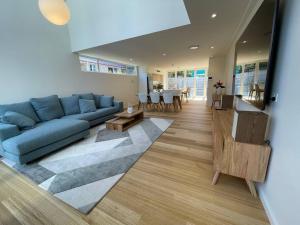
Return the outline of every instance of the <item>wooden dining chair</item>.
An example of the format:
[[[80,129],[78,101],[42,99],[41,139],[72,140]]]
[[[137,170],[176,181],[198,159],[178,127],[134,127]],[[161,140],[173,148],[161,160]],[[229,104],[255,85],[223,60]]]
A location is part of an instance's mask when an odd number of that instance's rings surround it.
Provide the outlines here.
[[[261,90],[258,84],[255,84],[255,93],[256,93],[255,97],[256,101],[260,101],[261,97]]]
[[[189,87],[185,88],[182,92],[181,101],[183,101],[184,96],[185,98],[187,103],[188,103],[188,99],[190,96],[190,92],[191,88]]]
[[[253,83],[250,84],[250,88],[249,95],[250,99],[252,99],[254,91],[256,90]]]

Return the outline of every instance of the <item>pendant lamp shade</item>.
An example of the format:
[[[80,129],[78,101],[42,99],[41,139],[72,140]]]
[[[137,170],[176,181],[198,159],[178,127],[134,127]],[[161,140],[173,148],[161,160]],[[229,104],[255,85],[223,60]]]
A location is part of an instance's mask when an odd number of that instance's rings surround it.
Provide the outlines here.
[[[63,25],[67,24],[70,19],[70,12],[68,7],[64,0],[39,0],[39,8],[43,16],[50,22],[56,25]]]

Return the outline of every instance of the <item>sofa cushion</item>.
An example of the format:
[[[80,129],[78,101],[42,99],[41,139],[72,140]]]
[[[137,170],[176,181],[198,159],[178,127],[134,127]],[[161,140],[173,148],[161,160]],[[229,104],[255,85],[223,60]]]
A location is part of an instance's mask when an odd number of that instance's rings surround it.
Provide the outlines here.
[[[97,109],[98,108],[100,108],[100,97],[104,95],[102,95],[94,94],[94,97]]]
[[[93,112],[80,114],[65,116],[61,119],[77,119],[81,120],[92,121],[106,116],[111,115],[118,112],[118,108],[116,107],[109,107],[111,108],[106,108],[98,109],[97,111]]]
[[[29,117],[35,121],[35,122],[39,122],[40,121],[33,108],[30,102],[22,102],[20,103],[10,104],[4,105],[0,105],[0,116],[2,116],[6,113],[4,112],[10,111],[17,112]]]
[[[89,129],[89,123],[85,121],[80,120],[64,119],[55,119],[53,120],[37,124],[37,126],[33,129],[28,130],[19,135],[6,140],[2,143],[4,150],[12,154],[17,155],[22,155],[28,153],[37,149],[54,143],[81,132],[85,130]]]
[[[2,116],[1,121],[3,123],[5,123],[14,125],[18,126],[21,130],[25,129],[29,129],[33,127],[36,123],[34,120],[29,117],[19,113],[15,112],[8,111]]]
[[[64,116],[64,113],[59,101],[59,99],[57,95],[53,95],[51,96],[40,98],[34,98],[30,99],[30,101],[37,114],[41,121],[47,121],[58,118]]]
[[[73,96],[78,96],[80,100],[81,99],[90,100],[95,100],[94,97],[93,93],[86,93],[82,94],[73,94]]]
[[[104,108],[111,107],[113,106],[114,96],[100,96],[99,99],[100,99],[99,108]]]
[[[80,113],[79,101],[79,97],[77,96],[69,96],[71,97],[66,97],[60,98],[60,101],[65,115],[71,115]]]
[[[96,107],[95,102],[96,101],[92,100],[79,99],[80,112],[82,113],[95,112],[97,110]]]

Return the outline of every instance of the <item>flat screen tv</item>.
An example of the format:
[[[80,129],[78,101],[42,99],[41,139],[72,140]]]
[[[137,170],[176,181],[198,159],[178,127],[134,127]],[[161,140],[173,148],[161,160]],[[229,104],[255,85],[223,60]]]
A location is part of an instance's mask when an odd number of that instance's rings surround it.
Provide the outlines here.
[[[242,97],[242,99],[252,104],[256,107],[263,110],[271,99],[271,91],[273,76],[275,56],[276,54],[276,45],[278,33],[279,0],[264,0],[260,7],[239,39],[236,44],[235,70],[234,74],[233,85],[234,94]]]

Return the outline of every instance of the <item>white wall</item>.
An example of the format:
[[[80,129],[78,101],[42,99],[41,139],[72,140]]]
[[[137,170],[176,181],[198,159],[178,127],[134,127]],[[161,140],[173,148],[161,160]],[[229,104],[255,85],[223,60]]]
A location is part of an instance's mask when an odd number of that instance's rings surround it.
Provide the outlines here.
[[[300,164],[300,147],[299,143],[300,135],[300,118],[299,89],[300,79],[299,70],[300,48],[300,0],[285,0],[285,6],[283,12],[283,19],[275,71],[275,77],[273,89],[273,93],[278,93],[279,97],[278,102],[270,106],[272,118],[269,137],[272,145],[272,153],[266,182],[259,186],[260,194],[272,220],[272,224],[289,225],[300,225],[300,182],[299,178]]]
[[[133,103],[136,101],[137,83],[137,77],[123,76],[116,76],[107,74],[91,73],[85,73],[80,71],[80,67],[77,55],[71,53],[70,42],[67,27],[63,27],[52,25],[43,18],[38,9],[38,1],[34,0],[11,0],[9,1],[2,1],[0,9],[0,28],[1,32],[0,39],[0,104],[26,100],[32,97],[37,97],[55,94],[66,96],[73,93],[86,92],[91,92],[114,95],[119,99],[124,101]]]
[[[212,103],[212,95],[215,89],[213,87],[214,84],[220,80],[225,86],[225,57],[223,56],[220,56],[216,57],[212,57],[209,59],[208,76],[213,78],[208,81],[207,92],[207,105],[209,105],[209,107]]]
[[[176,27],[190,24],[190,22],[183,0],[132,0],[128,1],[122,0],[68,0],[72,16],[71,20],[69,24],[70,35],[72,43],[72,49],[74,52],[102,45],[135,37]]]

